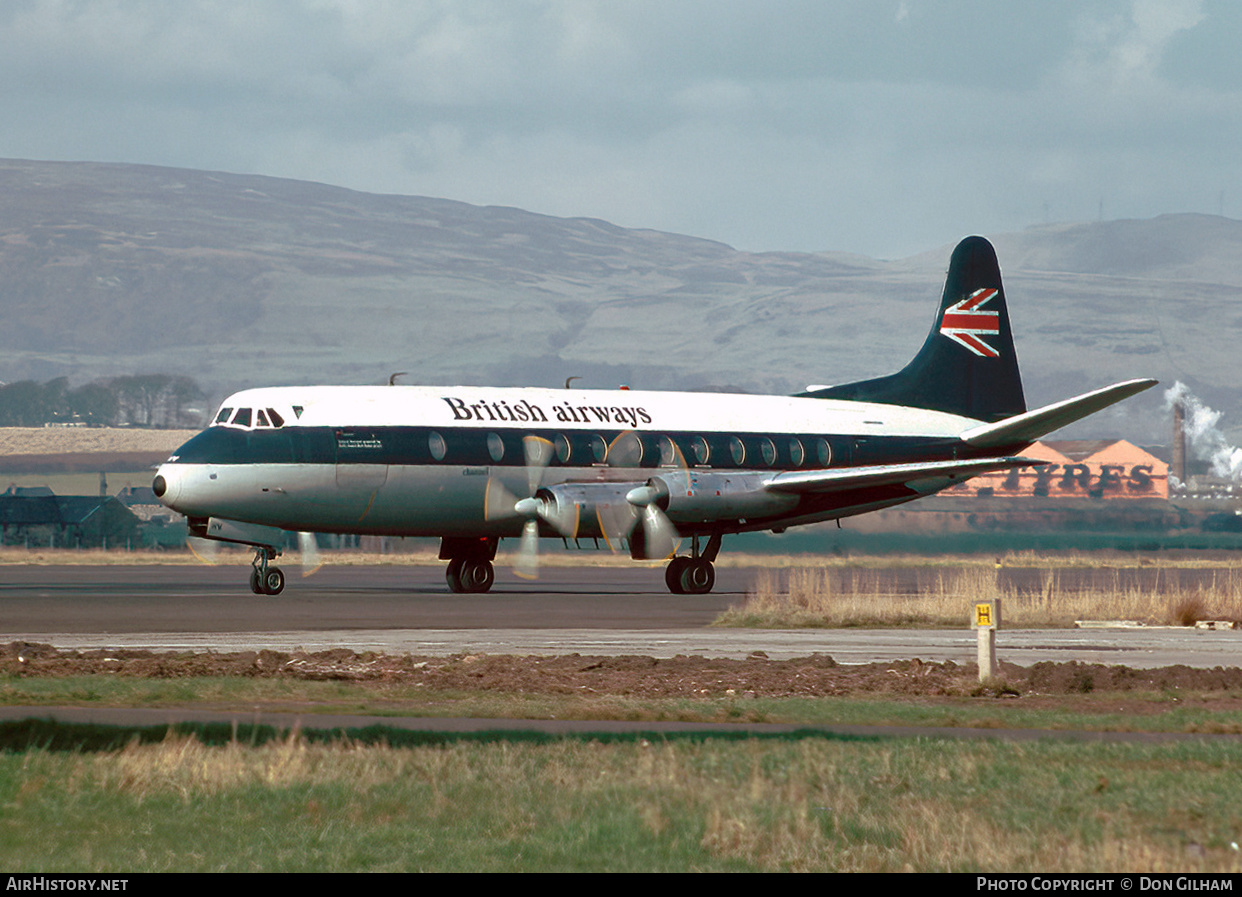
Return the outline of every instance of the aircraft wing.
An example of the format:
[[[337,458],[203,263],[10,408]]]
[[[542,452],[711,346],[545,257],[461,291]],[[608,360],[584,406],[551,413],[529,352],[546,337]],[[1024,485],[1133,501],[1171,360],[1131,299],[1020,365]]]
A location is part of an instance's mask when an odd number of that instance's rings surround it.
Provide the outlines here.
[[[914,484],[920,481],[943,479],[964,479],[987,472],[1017,467],[1036,466],[1049,463],[1038,459],[1020,457],[997,457],[980,459],[909,463],[821,470],[795,471],[777,474],[764,484],[765,490],[787,494],[826,493],[872,487],[902,484],[917,488]]]
[[[984,448],[1025,442],[1030,443],[1049,433],[1157,384],[1155,379],[1137,379],[1119,383],[996,422],[975,427],[961,434],[962,440],[971,445]]]

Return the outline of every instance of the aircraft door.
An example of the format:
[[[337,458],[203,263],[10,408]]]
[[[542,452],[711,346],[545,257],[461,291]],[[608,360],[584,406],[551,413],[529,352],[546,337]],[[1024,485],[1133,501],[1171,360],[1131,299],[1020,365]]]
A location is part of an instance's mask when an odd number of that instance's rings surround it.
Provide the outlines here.
[[[374,493],[386,483],[388,474],[387,454],[381,432],[368,428],[342,428],[335,431],[336,445],[336,481],[339,488],[359,492]]]

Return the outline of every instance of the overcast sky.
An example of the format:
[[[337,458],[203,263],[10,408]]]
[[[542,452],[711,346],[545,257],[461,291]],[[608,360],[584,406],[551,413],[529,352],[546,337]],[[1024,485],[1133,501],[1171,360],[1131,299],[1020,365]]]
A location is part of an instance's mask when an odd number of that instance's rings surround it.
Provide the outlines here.
[[[889,258],[931,249],[970,233],[994,234],[1046,222],[1140,217],[1187,211],[1242,217],[1242,4],[1232,0],[836,0],[743,2],[658,0],[443,2],[363,0],[4,0],[0,5],[0,157],[133,162],[302,178],[376,192],[427,195],[692,234],[752,250],[842,250]]]

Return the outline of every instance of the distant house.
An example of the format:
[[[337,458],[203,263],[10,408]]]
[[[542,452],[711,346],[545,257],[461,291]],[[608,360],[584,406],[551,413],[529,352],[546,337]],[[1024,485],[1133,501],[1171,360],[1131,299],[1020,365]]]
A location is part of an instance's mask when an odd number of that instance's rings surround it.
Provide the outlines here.
[[[979,476],[943,492],[945,496],[1077,499],[1169,499],[1168,464],[1126,440],[1039,441],[1023,452],[1023,456],[1050,462],[1038,468],[1025,468]]]
[[[49,489],[35,495],[17,494],[12,488],[0,496],[0,544],[63,547],[98,547],[102,545],[123,546],[137,537],[139,519],[116,498],[92,496],[54,496]]]
[[[21,486],[11,483],[2,495],[26,497],[42,497],[53,496],[54,494],[50,487],[44,486]]]

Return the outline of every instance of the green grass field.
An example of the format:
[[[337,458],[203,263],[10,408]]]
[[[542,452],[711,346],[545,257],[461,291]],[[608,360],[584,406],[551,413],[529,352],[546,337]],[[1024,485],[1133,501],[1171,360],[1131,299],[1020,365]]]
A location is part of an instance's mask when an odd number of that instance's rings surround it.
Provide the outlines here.
[[[294,737],[255,746],[237,743],[208,746],[191,737],[173,736],[154,744],[132,743],[118,750],[10,750],[0,756],[0,865],[11,871],[1226,871],[1242,870],[1236,843],[1242,835],[1242,745],[1211,742],[1173,745],[969,742],[910,739],[851,740],[827,737],[618,739],[476,740],[404,747],[343,742],[319,745]]]
[[[974,741],[900,737],[852,738],[810,733],[778,737],[441,735],[378,730],[332,737],[314,731],[313,710],[388,714],[850,723],[1135,731],[1240,731],[1242,716],[1237,711],[1184,708],[1182,695],[1144,694],[1145,713],[1117,713],[1108,695],[1092,694],[1075,711],[1041,710],[1004,700],[706,699],[630,700],[612,695],[588,699],[368,687],[353,683],[249,679],[151,680],[88,676],[63,679],[10,678],[0,683],[2,703],[95,706],[250,706],[267,710],[301,708],[306,733],[254,733],[221,725],[180,731],[0,724],[0,867],[15,871],[1054,871],[1242,871],[1242,740],[1207,739],[1175,744]]]

